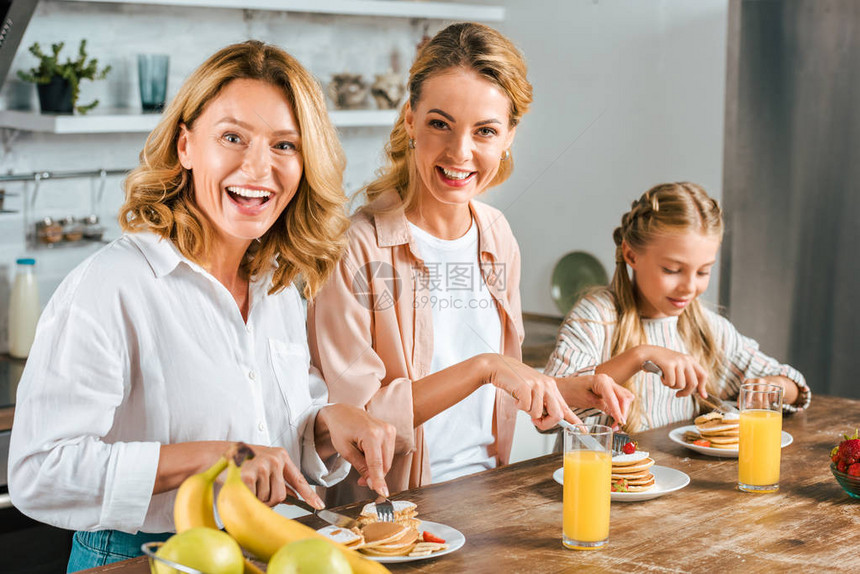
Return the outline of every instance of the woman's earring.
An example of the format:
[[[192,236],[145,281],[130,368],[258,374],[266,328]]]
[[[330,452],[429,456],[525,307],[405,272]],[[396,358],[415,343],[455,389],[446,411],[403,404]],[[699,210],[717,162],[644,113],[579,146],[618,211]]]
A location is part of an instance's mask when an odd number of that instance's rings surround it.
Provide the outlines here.
[[[413,138],[409,138],[408,143],[408,148],[414,150],[415,148],[415,139]]]
[[[506,149],[501,157],[502,162],[503,161],[506,161],[510,159],[511,155],[510,150],[508,149]]]

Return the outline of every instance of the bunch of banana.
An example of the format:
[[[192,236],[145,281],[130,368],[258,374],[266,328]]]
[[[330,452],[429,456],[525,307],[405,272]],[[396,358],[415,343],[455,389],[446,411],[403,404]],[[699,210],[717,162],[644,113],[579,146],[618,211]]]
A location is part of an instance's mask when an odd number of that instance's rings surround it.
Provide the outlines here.
[[[173,508],[176,532],[179,533],[194,527],[203,526],[218,529],[213,510],[214,497],[213,488],[214,482],[217,477],[227,466],[227,459],[222,457],[208,469],[185,479],[178,489]]]
[[[247,446],[241,445],[234,457],[228,457],[227,476],[217,498],[218,513],[228,533],[236,539],[240,545],[262,560],[269,560],[276,551],[288,543],[309,538],[320,538],[335,546],[342,552],[352,568],[354,574],[373,574],[389,572],[383,565],[365,558],[356,552],[336,543],[313,529],[279,514],[258,499],[244,483],[241,479],[240,466],[251,452]]]
[[[215,519],[213,507],[214,501],[214,483],[216,479],[227,466],[227,461],[223,456],[205,471],[186,478],[179,487],[174,503],[174,521],[177,534],[193,528],[203,526],[215,529],[219,528]],[[245,558],[244,563],[244,574],[263,574],[262,570]]]

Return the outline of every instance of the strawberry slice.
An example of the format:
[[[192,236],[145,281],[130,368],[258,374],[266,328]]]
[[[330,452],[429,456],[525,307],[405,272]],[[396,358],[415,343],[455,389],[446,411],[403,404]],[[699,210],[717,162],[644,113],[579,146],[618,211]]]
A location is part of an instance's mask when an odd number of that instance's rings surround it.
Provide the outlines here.
[[[430,533],[426,531],[422,532],[422,537],[424,542],[437,543],[441,544],[445,543],[445,540]]]
[[[705,447],[709,447],[711,446],[711,442],[707,440],[703,439],[698,439],[692,442],[692,444],[699,446]]]
[[[611,487],[611,492],[628,492],[627,483],[627,479],[621,479],[612,482]]]

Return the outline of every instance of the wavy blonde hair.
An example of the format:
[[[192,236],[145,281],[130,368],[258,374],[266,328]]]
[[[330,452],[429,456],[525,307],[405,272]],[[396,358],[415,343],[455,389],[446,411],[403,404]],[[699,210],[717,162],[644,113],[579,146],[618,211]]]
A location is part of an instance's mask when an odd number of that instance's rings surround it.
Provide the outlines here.
[[[408,82],[409,104],[414,110],[420,100],[423,85],[428,79],[456,68],[469,69],[498,86],[508,97],[510,104],[509,114],[511,127],[516,126],[527,111],[532,101],[532,87],[527,78],[527,67],[522,55],[513,43],[493,28],[475,23],[457,23],[447,27],[434,36],[420,51],[410,70]],[[389,190],[396,190],[405,209],[409,210],[415,205],[418,176],[405,125],[405,103],[391,132],[389,140],[385,147],[386,165],[377,172],[377,178],[362,190],[368,204]],[[501,160],[499,169],[489,187],[500,184],[508,178],[513,170],[513,158],[511,154],[505,160]]]
[[[232,81],[238,79],[260,80],[282,90],[294,113],[302,139],[303,173],[296,194],[269,230],[249,247],[241,264],[241,270],[247,277],[259,277],[274,268],[270,294],[279,291],[301,278],[304,296],[312,297],[330,275],[340,258],[346,243],[345,231],[348,226],[342,182],[345,160],[341,146],[327,113],[323,93],[313,76],[294,58],[280,48],[257,41],[247,41],[223,48],[206,60],[185,82],[164,112],[161,120],[149,136],[140,155],[140,165],[124,180],[125,202],[120,211],[119,222],[125,232],[150,231],[172,241],[185,257],[199,263],[206,262],[214,237],[214,226],[196,204],[192,174],[179,163],[177,144],[182,123],[190,130],[205,108]]]
[[[642,251],[656,235],[694,231],[705,235],[722,237],[723,225],[722,212],[718,202],[708,196],[704,189],[694,183],[680,182],[660,184],[650,189],[631,205],[631,210],[623,215],[620,226],[614,230],[613,237],[616,247],[616,267],[609,288],[614,297],[617,314],[617,322],[611,345],[611,356],[616,356],[626,350],[647,342],[636,300],[636,295],[622,251],[622,243],[626,242],[634,251]],[[678,321],[679,335],[687,350],[708,373],[708,394],[717,394],[716,380],[721,374],[722,356],[701,302],[696,297],[682,312]],[[633,432],[641,426],[641,405],[637,394],[627,420],[626,430]],[[634,377],[621,384],[635,392]]]

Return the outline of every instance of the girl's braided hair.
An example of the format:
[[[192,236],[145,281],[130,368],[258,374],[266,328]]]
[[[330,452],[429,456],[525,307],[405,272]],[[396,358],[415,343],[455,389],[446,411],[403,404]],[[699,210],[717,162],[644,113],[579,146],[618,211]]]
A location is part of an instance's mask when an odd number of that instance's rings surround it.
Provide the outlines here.
[[[706,235],[722,237],[723,231],[722,211],[717,201],[708,196],[704,189],[692,182],[664,183],[653,187],[632,203],[630,210],[622,216],[621,225],[612,232],[616,248],[616,268],[608,289],[613,293],[618,318],[611,345],[611,356],[647,342],[636,300],[636,295],[622,251],[623,242],[635,251],[644,250],[655,236],[695,231]],[[687,352],[699,362],[708,374],[708,394],[715,393],[722,362],[722,356],[702,305],[696,297],[681,314],[678,321],[678,330]],[[622,383],[637,395],[627,419],[626,431],[636,431],[641,425],[641,406],[634,377]]]

